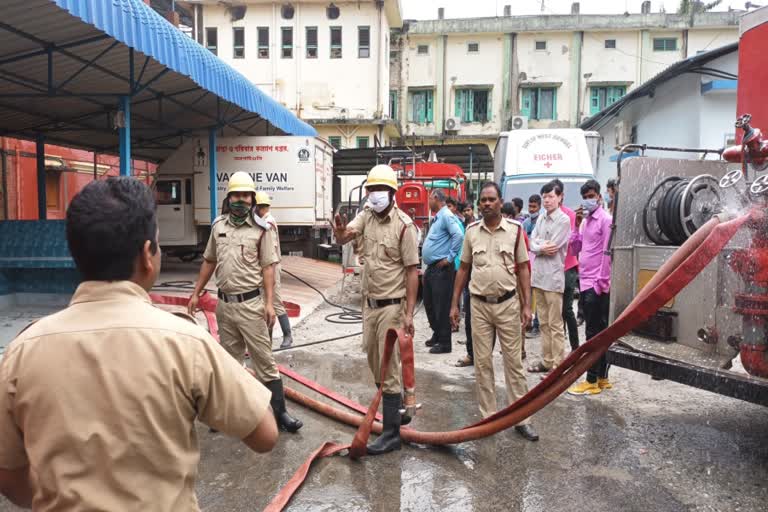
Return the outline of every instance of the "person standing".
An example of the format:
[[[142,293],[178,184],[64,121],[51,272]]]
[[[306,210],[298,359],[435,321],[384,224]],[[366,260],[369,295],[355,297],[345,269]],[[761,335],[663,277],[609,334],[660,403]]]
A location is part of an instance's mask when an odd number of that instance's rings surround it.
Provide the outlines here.
[[[474,365],[474,358],[472,337],[471,318],[470,296],[469,291],[469,282],[471,279],[471,271],[463,292],[462,305],[464,316],[465,331],[466,341],[465,345],[467,354],[458,360],[455,364],[456,367],[465,367]],[[464,203],[459,207],[463,213],[464,223],[464,234],[466,234],[466,229],[474,220],[474,209],[470,203]],[[457,273],[460,266],[460,256],[459,258],[459,267],[457,267]]]
[[[608,327],[611,259],[609,246],[612,218],[604,209],[600,203],[600,184],[594,180],[590,180],[581,187],[583,201],[581,206],[576,212],[576,228],[571,235],[571,243],[579,257],[581,271],[580,288],[583,298],[587,341]],[[568,392],[574,395],[592,395],[613,387],[608,378],[609,366],[607,362],[607,355],[603,354],[597,363],[588,370],[586,380],[570,388]]]
[[[363,338],[367,349],[369,366],[377,386],[381,386],[383,393],[383,432],[376,441],[366,448],[369,455],[378,455],[401,448],[400,425],[409,423],[410,417],[401,416],[402,402],[402,380],[399,347],[395,345],[385,381],[380,383],[381,360],[384,353],[387,330],[402,328],[411,338],[414,334],[413,315],[418,292],[418,245],[416,228],[411,218],[395,205],[394,196],[398,186],[396,173],[390,166],[381,164],[374,167],[369,171],[366,182],[371,207],[363,210],[347,226],[338,214],[333,221],[336,242],[342,245],[360,236],[364,255],[364,268],[363,293],[366,299],[363,318]]]
[[[565,286],[564,264],[570,233],[570,222],[567,216],[560,208],[560,198],[562,191],[556,183],[550,182],[542,187],[541,194],[545,211],[539,218],[533,231],[530,242],[530,249],[536,256],[534,261],[531,281],[540,319],[542,346],[542,361],[528,368],[529,372],[548,372],[563,360],[565,339],[562,312],[563,291]]]
[[[254,183],[247,173],[240,171],[230,176],[223,214],[215,219],[211,227],[211,234],[203,256],[204,260],[188,306],[189,313],[194,314],[200,297],[214,272],[219,299],[216,312],[221,344],[239,363],[243,364],[246,348],[250,356],[250,364],[256,376],[272,393],[271,403],[279,428],[295,434],[304,424],[287,412],[283,385],[272,351],[271,331],[276,317],[274,306],[275,266],[280,260],[277,232],[254,213],[256,191]]]
[[[579,276],[579,272],[578,259],[569,243],[566,255],[564,267],[565,273],[565,285],[563,295],[562,313],[563,321],[566,327],[570,346],[572,351],[577,349],[579,345],[578,325],[576,316],[573,309],[574,295],[578,288]],[[563,183],[558,179],[553,179],[553,183],[559,185],[561,192],[559,198],[561,210],[569,217],[571,230],[572,232],[575,227],[575,220],[576,216],[574,211],[564,205],[565,195]]]
[[[454,261],[460,251],[463,238],[462,232],[452,212],[445,204],[445,194],[437,188],[430,194],[429,205],[434,218],[422,248],[422,259],[425,265],[423,296],[424,306],[433,335],[425,344],[430,347],[429,352],[433,354],[451,353],[452,349],[452,331],[450,321],[450,299],[455,277]]]
[[[293,342],[290,320],[281,297],[281,263],[275,263],[275,283],[273,297],[275,312],[283,334],[283,338],[280,348],[286,348],[291,346]],[[271,207],[271,200],[269,196],[266,192],[260,191],[255,195],[256,205],[255,213],[262,219],[275,231],[276,235],[277,246],[276,250],[278,255],[281,255],[279,236],[279,231],[275,220],[270,211]]]
[[[66,309],[32,323],[9,344],[0,364],[0,492],[17,505],[38,510],[174,510],[199,511],[194,486],[200,453],[195,425],[196,419],[240,440],[254,452],[269,452],[278,440],[277,428],[269,406],[270,392],[226,353],[210,334],[184,313],[171,314],[153,305],[149,295],[162,266],[156,208],[151,189],[134,178],[112,177],[87,184],[72,200],[66,212],[66,233],[69,250],[82,279]]]
[[[462,209],[462,212],[464,216],[464,220],[465,228],[470,224],[475,221],[474,209],[471,203],[467,202]]]
[[[607,201],[607,205],[608,207],[607,212],[612,216],[614,216],[614,204],[615,198],[617,191],[617,185],[615,179],[609,179],[606,186],[608,196]]]
[[[458,303],[471,271],[473,276],[470,282],[474,350],[476,373],[476,387],[481,415],[485,418],[497,412],[494,371],[492,357],[494,334],[499,335],[509,404],[526,394],[528,389],[521,357],[522,331],[531,319],[529,299],[530,272],[522,225],[501,215],[501,190],[497,184],[490,182],[483,185],[480,191],[480,206],[483,219],[470,225],[465,236],[462,253],[461,265],[453,290],[450,316],[453,324],[458,325],[459,317]],[[527,440],[536,441],[540,438],[530,423],[530,418],[515,426],[516,431]],[[514,296],[519,293],[521,300]]]
[[[522,224],[526,220],[526,216],[523,212],[524,205],[523,198],[516,197],[512,199],[512,203],[515,209],[514,219]]]
[[[515,206],[512,202],[505,202],[502,206],[501,211],[501,215],[505,218],[513,220],[517,217],[517,212]]]
[[[541,209],[541,196],[538,194],[534,194],[529,197],[528,209],[529,215],[523,223],[523,226],[529,239],[530,239]],[[540,336],[540,325],[536,305],[535,297],[531,290],[533,319],[532,323],[525,334],[525,338],[535,338]],[[529,251],[529,258],[532,266],[535,259],[535,255]]]

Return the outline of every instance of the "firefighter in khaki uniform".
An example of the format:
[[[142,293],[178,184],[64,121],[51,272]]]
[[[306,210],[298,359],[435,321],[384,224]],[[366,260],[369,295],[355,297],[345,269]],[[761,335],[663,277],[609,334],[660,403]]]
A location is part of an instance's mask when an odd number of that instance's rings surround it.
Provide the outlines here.
[[[380,384],[380,369],[387,331],[392,328],[402,328],[412,337],[414,333],[413,316],[418,288],[418,253],[416,229],[410,217],[394,205],[394,194],[397,189],[397,178],[395,173],[388,165],[377,165],[369,172],[366,183],[371,208],[367,207],[346,226],[337,213],[335,220],[334,233],[338,244],[345,244],[360,236],[364,255],[363,284],[364,307],[363,336],[367,351],[369,366],[377,385],[383,387],[383,432],[376,441],[367,447],[368,454],[376,455],[401,448],[400,426],[410,421],[409,417],[401,417],[402,399],[402,381],[399,351],[397,347],[393,353],[386,380]]]
[[[275,312],[283,334],[283,340],[280,347],[285,348],[290,347],[293,341],[290,321],[286,310],[281,298],[281,264],[278,262],[275,266],[275,283],[273,295],[273,301]],[[256,193],[255,199],[257,207],[255,211],[269,226],[277,232],[277,224],[270,212],[271,206],[271,200],[269,196],[266,192],[260,191]],[[276,240],[277,245],[276,250],[279,256],[281,253],[279,237],[277,235]]]
[[[495,381],[492,356],[494,332],[497,333],[501,345],[508,399],[511,404],[528,392],[528,388],[522,362],[522,331],[531,320],[530,297],[530,271],[524,231],[521,224],[501,216],[501,191],[494,182],[484,184],[480,192],[479,205],[484,219],[470,224],[467,228],[463,245],[460,268],[455,281],[451,311],[451,322],[456,327],[459,323],[458,301],[461,297],[470,272],[472,277],[469,286],[471,309],[472,337],[476,372],[476,386],[481,415],[485,418],[497,412]],[[527,440],[536,441],[539,437],[527,419],[514,428]],[[520,301],[514,296],[519,293]]]
[[[277,429],[269,407],[270,392],[232,359],[194,319],[182,313],[176,316],[154,306],[148,294],[160,270],[161,253],[158,244],[157,218],[151,190],[134,178],[111,178],[89,183],[72,201],[67,212],[67,238],[73,259],[84,280],[78,287],[68,307],[29,326],[9,345],[0,364],[0,492],[16,504],[38,510],[171,510],[198,511],[195,483],[200,454],[195,425],[196,419],[240,439],[255,452],[269,451],[277,441]]]
[[[214,220],[200,273],[188,306],[190,312],[194,312],[201,294],[214,272],[219,298],[216,313],[221,344],[238,362],[243,363],[246,347],[250,355],[251,366],[256,376],[272,393],[271,403],[279,427],[289,432],[297,432],[304,424],[287,413],[283,386],[272,351],[270,333],[275,321],[274,297],[275,266],[280,260],[276,230],[272,228],[253,212],[256,191],[253,181],[247,173],[237,172],[230,177],[223,214]]]

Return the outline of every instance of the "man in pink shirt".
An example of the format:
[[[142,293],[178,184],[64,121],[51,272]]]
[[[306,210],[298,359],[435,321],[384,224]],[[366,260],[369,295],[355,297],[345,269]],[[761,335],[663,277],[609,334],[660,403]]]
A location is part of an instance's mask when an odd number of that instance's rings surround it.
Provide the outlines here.
[[[568,339],[572,350],[576,350],[579,345],[578,324],[573,308],[573,299],[574,293],[579,285],[579,260],[570,243],[566,252],[565,266],[565,286],[563,294],[562,312],[563,322],[567,328]],[[574,211],[564,205],[564,187],[562,182],[558,179],[554,179],[553,182],[558,184],[562,192],[560,196],[560,209],[569,217],[571,226],[571,232],[575,230],[576,215]]]
[[[579,258],[580,276],[580,291],[584,299],[584,311],[586,327],[586,339],[590,339],[608,326],[611,258],[609,245],[612,217],[602,208],[599,182],[590,179],[581,188],[582,204],[576,212],[576,228],[571,234],[570,245]],[[612,387],[608,379],[608,365],[605,353],[596,364],[588,370],[586,381],[577,384],[567,391],[574,395],[590,395],[597,394]]]

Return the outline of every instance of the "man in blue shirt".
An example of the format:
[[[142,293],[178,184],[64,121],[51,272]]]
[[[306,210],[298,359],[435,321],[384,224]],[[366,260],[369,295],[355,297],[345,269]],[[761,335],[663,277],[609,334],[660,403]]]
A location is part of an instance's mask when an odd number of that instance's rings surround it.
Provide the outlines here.
[[[422,248],[422,258],[425,265],[423,297],[424,305],[433,334],[431,339],[425,343],[431,347],[430,354],[450,353],[452,349],[451,339],[450,306],[455,275],[454,262],[463,244],[463,236],[455,216],[446,205],[446,195],[442,190],[436,189],[430,194],[429,203],[431,212],[435,214],[431,222],[427,236]]]

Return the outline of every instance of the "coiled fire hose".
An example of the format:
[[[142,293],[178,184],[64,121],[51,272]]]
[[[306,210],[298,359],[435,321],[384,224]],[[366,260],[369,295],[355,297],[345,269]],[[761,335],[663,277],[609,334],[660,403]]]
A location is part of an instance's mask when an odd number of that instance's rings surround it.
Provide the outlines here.
[[[403,440],[422,444],[437,445],[456,444],[490,436],[517,424],[546,406],[569,387],[600,358],[617,339],[648,319],[661,307],[674,297],[713,260],[751,215],[747,214],[723,223],[717,215],[695,232],[661,267],[654,276],[613,323],[574,351],[542,381],[519,400],[493,415],[467,427],[447,432],[424,432],[404,427],[400,432]],[[276,512],[282,510],[302,484],[314,460],[348,450],[352,459],[366,454],[366,445],[370,432],[381,433],[381,424],[374,421],[382,393],[380,389],[368,409],[336,394],[286,368],[278,367],[281,373],[306,385],[315,391],[358,412],[366,412],[365,417],[341,410],[286,387],[285,394],[289,399],[336,420],[359,427],[350,446],[327,442],[314,451],[267,506],[265,511]],[[395,342],[399,343],[403,360],[403,377],[406,390],[414,381],[413,349],[412,340],[402,331],[390,330],[387,335],[381,373],[383,379],[392,354]],[[212,335],[218,336],[214,313],[216,299],[211,297],[198,303],[206,315]],[[152,296],[158,302],[184,304],[185,298]]]

